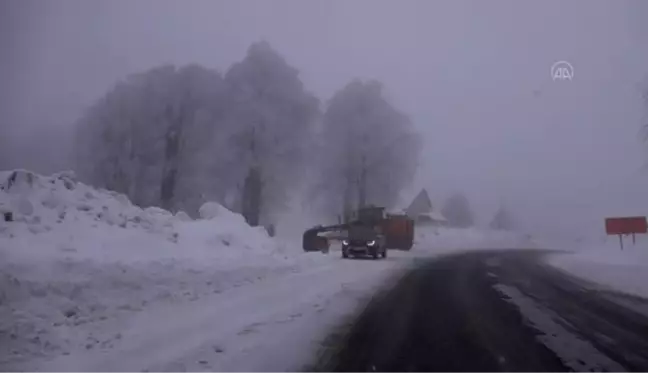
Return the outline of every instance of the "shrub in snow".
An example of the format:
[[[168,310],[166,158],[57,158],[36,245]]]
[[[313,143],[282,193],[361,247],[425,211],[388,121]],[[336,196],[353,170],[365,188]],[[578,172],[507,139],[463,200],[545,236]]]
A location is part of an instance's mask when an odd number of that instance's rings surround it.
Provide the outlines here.
[[[168,211],[161,208],[152,206],[153,207],[148,207],[143,211],[147,214],[151,216],[162,220],[166,220],[171,218],[172,216],[171,212]]]
[[[132,204],[130,200],[129,200],[127,196],[121,193],[111,193],[111,194],[115,199],[118,203],[125,207],[133,206],[132,205]]]
[[[0,190],[9,191],[18,189],[22,189],[31,188],[34,184],[36,180],[36,175],[31,172],[24,170],[15,170],[7,173],[3,173],[3,179],[0,185]]]
[[[225,207],[215,202],[206,202],[200,207],[199,212],[200,217],[205,220],[219,219],[222,222],[227,222],[231,224],[245,226],[249,227],[245,221],[242,215],[237,213],[233,212]]]
[[[251,227],[252,230],[256,232],[259,236],[268,236],[269,238],[269,235],[266,227],[260,226],[256,226],[258,227]]]
[[[62,171],[64,172],[57,173],[51,176],[53,178],[61,181],[65,188],[69,190],[74,190],[76,186],[77,182],[76,174],[72,171]]]
[[[205,202],[199,209],[199,216],[203,219],[208,220],[216,218],[224,207],[219,204],[215,202]]]
[[[185,222],[190,221],[192,220],[190,216],[186,213],[183,211],[178,211],[175,216],[175,217],[177,220]]]

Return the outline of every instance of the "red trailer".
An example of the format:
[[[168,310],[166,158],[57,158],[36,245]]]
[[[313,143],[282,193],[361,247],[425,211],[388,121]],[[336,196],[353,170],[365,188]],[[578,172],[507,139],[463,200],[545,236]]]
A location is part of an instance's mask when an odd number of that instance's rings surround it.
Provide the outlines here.
[[[405,250],[409,250],[412,248],[414,239],[414,221],[406,215],[402,214],[388,214],[386,218],[383,222],[383,231],[385,234],[387,247],[391,249]]]

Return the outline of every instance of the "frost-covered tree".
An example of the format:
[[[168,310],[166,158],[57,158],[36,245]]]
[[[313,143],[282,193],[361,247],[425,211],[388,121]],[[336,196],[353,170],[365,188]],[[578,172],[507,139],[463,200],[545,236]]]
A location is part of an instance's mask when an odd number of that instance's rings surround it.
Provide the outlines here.
[[[644,142],[648,142],[648,77],[644,78],[641,84],[642,85],[641,98],[643,105],[643,110],[641,120],[642,121],[641,132]]]
[[[489,225],[491,229],[500,230],[514,230],[514,224],[513,219],[509,211],[505,207],[500,207]]]
[[[16,127],[16,121],[11,113],[11,99],[13,95],[10,89],[6,89],[11,87],[10,81],[12,74],[10,73],[11,69],[1,69],[3,70],[0,74],[0,78],[2,78],[4,89],[0,88],[0,112],[2,116],[0,118],[0,171],[9,169],[14,167],[13,153],[14,153],[12,145],[13,135],[11,129]]]
[[[320,140],[317,155],[317,164],[320,171],[312,191],[313,198],[319,198],[325,209],[325,214],[332,215],[342,213],[346,215],[355,208],[371,204],[390,208],[397,200],[400,191],[409,184],[415,175],[420,148],[419,140],[408,117],[396,108],[385,98],[382,84],[376,81],[365,82],[355,79],[334,95],[330,101],[323,117]]]
[[[0,170],[5,170],[9,169],[12,165],[12,156],[10,148],[11,144],[9,140],[9,131],[7,127],[2,127],[0,124]]]
[[[306,90],[299,76],[298,70],[289,65],[267,42],[259,42],[250,46],[244,59],[232,66],[225,75],[233,103],[230,117],[232,133],[232,144],[229,156],[231,163],[239,165],[231,170],[231,178],[239,185],[238,207],[250,225],[268,224],[272,219],[272,214],[283,207],[293,186],[300,182],[312,139],[313,126],[319,115],[319,100]]]
[[[442,209],[442,213],[450,225],[455,227],[466,228],[474,225],[474,217],[467,198],[462,193],[456,193],[447,199]]]
[[[145,72],[133,75],[118,84],[87,111],[77,124],[76,141],[77,168],[83,178],[96,185],[126,194],[136,203],[142,205],[158,205],[171,210],[184,209],[195,211],[205,194],[216,193],[213,181],[220,176],[213,171],[219,167],[212,164],[219,158],[219,134],[223,132],[224,117],[229,106],[226,86],[219,72],[195,65],[180,68],[165,66],[151,69]]]

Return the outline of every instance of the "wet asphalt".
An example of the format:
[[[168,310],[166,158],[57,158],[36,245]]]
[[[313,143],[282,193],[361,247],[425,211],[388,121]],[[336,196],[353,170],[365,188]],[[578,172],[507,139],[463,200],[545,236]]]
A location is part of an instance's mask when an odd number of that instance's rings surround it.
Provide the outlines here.
[[[374,298],[354,321],[336,331],[312,370],[321,371],[648,371],[648,300],[615,293],[571,276],[544,263],[545,250],[481,250],[445,256],[420,263],[408,272],[395,284]]]

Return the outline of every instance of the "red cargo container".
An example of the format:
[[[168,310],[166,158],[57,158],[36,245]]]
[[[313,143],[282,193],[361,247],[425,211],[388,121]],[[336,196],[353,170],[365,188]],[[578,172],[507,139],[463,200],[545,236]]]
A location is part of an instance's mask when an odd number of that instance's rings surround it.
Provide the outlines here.
[[[414,231],[414,222],[406,215],[395,215],[389,214],[383,221],[383,231],[385,235],[387,248],[390,249],[409,250],[413,247]]]

